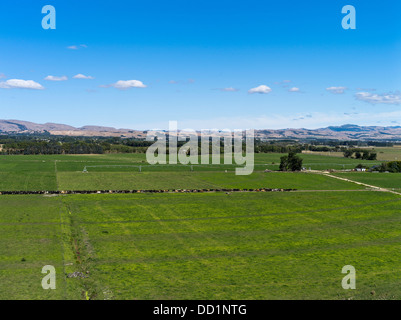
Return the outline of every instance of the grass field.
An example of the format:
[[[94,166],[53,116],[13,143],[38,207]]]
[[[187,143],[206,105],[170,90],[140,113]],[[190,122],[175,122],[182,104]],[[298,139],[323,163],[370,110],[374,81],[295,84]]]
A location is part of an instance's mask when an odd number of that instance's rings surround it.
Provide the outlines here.
[[[88,196],[74,196],[66,200],[74,206],[73,213],[78,225],[86,230],[93,248],[93,280],[111,291],[114,298],[121,299],[313,299],[371,298],[370,291],[375,290],[379,298],[401,298],[401,290],[395,288],[401,284],[398,255],[400,236],[398,225],[401,219],[397,211],[401,199],[395,195],[368,192],[359,194],[357,199],[349,193],[330,193],[319,196],[307,193],[275,194],[238,194],[227,196],[223,194],[180,195],[124,196],[101,196],[98,200]],[[342,289],[340,284],[342,265],[353,264],[358,271],[358,290],[349,292]]]
[[[173,172],[150,172],[134,173],[100,172],[84,174],[73,172],[64,172],[58,174],[59,186],[60,190],[115,190],[122,189],[126,190],[149,189],[176,189],[205,188],[238,188],[242,189],[247,188],[288,188],[295,189],[314,190],[317,188],[321,190],[342,190],[359,189],[363,187],[354,184],[331,179],[325,176],[305,173],[292,173],[272,172],[268,173],[260,172],[255,172],[249,176],[237,176],[232,172],[227,173],[221,172],[185,172],[181,173]]]
[[[223,165],[193,166],[193,173],[190,166],[176,165],[171,166],[161,165],[149,166],[146,162],[145,154],[108,154],[106,155],[68,155],[34,156],[0,156],[0,191],[31,190],[58,190],[117,189],[194,188],[210,188],[221,187],[252,188],[265,187],[298,188],[303,185],[308,189],[314,189],[316,182],[306,177],[290,179],[284,176],[278,180],[276,176],[261,174],[265,169],[278,170],[278,165],[283,154],[256,154],[254,174],[244,179],[234,175],[235,165]],[[315,155],[302,155],[305,167],[318,170],[333,168],[337,169],[354,168],[357,164],[362,163],[369,165],[378,164],[378,162],[366,161]],[[327,183],[323,177],[317,183],[322,183],[320,189],[327,189],[337,188],[335,182]],[[86,166],[89,173],[81,173]],[[138,171],[140,165],[142,173]]]
[[[398,146],[392,147],[377,147],[373,149],[377,152],[377,159],[381,161],[388,161],[401,160],[401,147],[399,144]]]
[[[1,238],[1,277],[0,286],[1,298],[60,299],[67,298],[78,299],[85,296],[86,291],[91,298],[102,299],[319,299],[369,298],[392,299],[401,297],[398,253],[400,240],[398,210],[401,198],[393,194],[367,191],[355,194],[347,192],[296,193],[239,193],[227,195],[223,193],[198,194],[108,195],[74,195],[49,198],[38,196],[0,196]],[[43,290],[40,285],[41,267],[46,264],[54,265],[57,269],[58,279],[56,290]],[[348,264],[355,266],[358,275],[357,290],[346,291],[341,288],[341,267]],[[89,279],[66,279],[66,274],[74,271],[89,272]],[[376,293],[375,298],[369,294],[373,289]]]
[[[346,173],[337,173],[334,175],[341,177],[349,179],[367,184],[373,185],[384,188],[388,188],[397,190],[401,190],[401,174],[397,173],[389,173],[357,172],[348,172]]]
[[[277,166],[281,154],[255,155],[256,164],[261,165],[251,176],[235,176],[233,170],[222,167],[214,171],[199,168],[192,172],[186,167],[162,167],[140,172],[120,165],[143,165],[144,155],[123,155],[66,156],[14,156],[0,158],[0,190],[127,189],[224,188],[296,188],[295,192],[250,193],[152,194],[106,194],[49,196],[29,195],[0,195],[0,299],[306,299],[401,299],[401,272],[399,260],[399,245],[401,240],[399,211],[401,196],[387,192],[370,191],[362,186],[323,175],[308,173],[263,172],[264,168]],[[401,188],[399,174],[337,173],[339,177],[387,188]],[[343,166],[355,166],[356,160],[313,155],[301,155],[313,168]],[[346,265],[354,265],[357,273],[357,290],[344,290],[341,286],[341,268]],[[57,272],[57,290],[43,290],[41,285],[43,265],[54,265]],[[99,164],[87,173],[82,173],[83,167]],[[70,278],[72,272],[80,272],[85,278]]]
[[[397,145],[393,147],[359,147],[363,149],[375,151],[377,154],[377,160],[380,161],[388,161],[401,160],[401,145]],[[341,152],[315,152],[307,151],[305,152],[307,155],[326,156],[342,158],[343,158],[343,153]]]
[[[62,299],[72,297],[68,295],[64,275],[63,251],[64,241],[60,224],[60,210],[64,210],[59,198],[47,198],[36,196],[1,196],[0,202],[0,299]],[[43,290],[41,286],[41,280],[43,276],[41,270],[44,265],[53,265],[61,278],[57,283],[59,290]]]

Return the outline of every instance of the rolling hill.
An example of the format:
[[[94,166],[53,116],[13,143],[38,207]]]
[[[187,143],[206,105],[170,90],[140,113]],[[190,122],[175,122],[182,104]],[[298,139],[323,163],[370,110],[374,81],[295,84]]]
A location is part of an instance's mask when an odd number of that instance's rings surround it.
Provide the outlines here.
[[[391,126],[387,127],[379,126],[361,126],[350,124],[339,126],[331,126],[324,128],[312,129],[300,128],[296,129],[292,128],[274,130],[270,129],[255,130],[256,137],[262,139],[323,139],[346,140],[368,140],[401,141],[401,126]],[[16,120],[0,120],[0,133],[7,134],[24,134],[43,133],[47,132],[53,135],[80,136],[92,136],[129,137],[142,138],[146,137],[146,131],[131,129],[125,129],[92,125],[88,125],[81,127],[74,127],[66,124],[48,123],[40,124],[26,121]]]

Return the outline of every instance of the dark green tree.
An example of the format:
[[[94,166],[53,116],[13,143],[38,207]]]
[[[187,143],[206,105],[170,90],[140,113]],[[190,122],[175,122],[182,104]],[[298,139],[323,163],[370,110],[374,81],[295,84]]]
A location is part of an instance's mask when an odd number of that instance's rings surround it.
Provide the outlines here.
[[[297,156],[295,152],[291,152],[286,156],[284,156],[280,158],[280,165],[279,170],[282,171],[300,171],[302,168],[302,163],[303,159],[298,156]]]
[[[365,150],[363,152],[362,159],[364,160],[368,160],[369,158],[370,152]]]
[[[345,150],[343,154],[344,154],[344,157],[349,158],[352,156],[353,152],[353,151],[348,149],[346,150]]]

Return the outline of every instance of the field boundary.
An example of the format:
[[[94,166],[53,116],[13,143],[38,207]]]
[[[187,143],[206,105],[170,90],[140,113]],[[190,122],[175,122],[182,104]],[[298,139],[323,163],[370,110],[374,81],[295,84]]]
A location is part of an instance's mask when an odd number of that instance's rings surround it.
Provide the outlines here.
[[[393,193],[394,194],[401,195],[401,193],[385,188],[372,185],[371,185],[357,181],[346,178],[344,178],[336,176],[329,174],[324,173],[323,175],[340,180],[344,181],[349,182],[371,188],[377,191]]]
[[[54,191],[0,191],[0,195],[46,195],[50,196],[53,195],[76,194],[122,194],[145,193],[191,193],[232,192],[284,192],[297,191],[297,189],[269,188],[232,189],[228,188],[224,188],[222,189],[160,189],[138,190],[76,190]]]

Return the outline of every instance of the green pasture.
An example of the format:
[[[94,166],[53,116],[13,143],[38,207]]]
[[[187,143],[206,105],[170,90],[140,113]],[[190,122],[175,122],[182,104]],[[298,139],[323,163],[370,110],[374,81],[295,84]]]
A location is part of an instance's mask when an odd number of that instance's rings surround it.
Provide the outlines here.
[[[86,235],[91,269],[93,291],[97,298],[102,298],[103,292],[114,299],[354,299],[400,299],[401,273],[398,256],[400,239],[399,226],[401,218],[398,213],[401,198],[392,194],[373,192],[360,192],[356,194],[345,192],[309,193],[196,194],[118,195],[76,195],[62,198],[71,211],[75,227]],[[357,289],[348,291],[341,288],[342,267],[349,264],[357,269]]]
[[[311,188],[310,178],[298,176],[294,179],[280,178],[262,173],[267,169],[277,171],[282,154],[255,154],[255,165],[253,174],[246,177],[234,176],[236,164],[227,165],[223,164],[217,165],[149,165],[146,161],[146,154],[107,154],[105,155],[53,155],[31,156],[0,156],[0,191],[19,190],[29,191],[44,190],[87,189],[116,189],[215,188],[219,187],[224,188],[254,188],[265,187],[278,188],[336,189],[338,183],[332,182],[328,183],[322,178],[318,178]],[[361,163],[368,165],[378,164],[377,162],[365,161],[316,155],[303,155],[304,167],[318,170],[352,168]],[[85,167],[87,172],[83,173]]]
[[[69,290],[66,285],[64,259],[72,255],[63,247],[70,248],[66,244],[68,240],[63,231],[64,227],[60,224],[61,220],[61,211],[66,209],[62,206],[59,198],[48,198],[41,196],[0,196],[0,300],[9,299],[79,299],[74,290]],[[44,290],[41,285],[42,278],[46,275],[41,273],[44,265],[51,265],[55,267],[57,275],[56,279],[57,283],[56,290]]]
[[[337,173],[334,175],[359,182],[384,188],[395,189],[401,189],[401,173],[392,173],[370,172],[349,172],[345,173]]]
[[[238,176],[233,172],[141,172],[90,172],[84,174],[80,172],[63,172],[58,174],[59,186],[60,190],[116,190],[120,189],[127,190],[150,189],[211,189],[234,188],[242,189],[271,188],[286,188],[308,190],[345,190],[362,189],[364,188],[352,183],[334,179],[325,176],[308,173],[259,172],[255,172],[248,176]]]
[[[368,191],[362,192],[323,192],[263,193],[150,194],[106,195],[73,195],[53,197],[33,196],[0,196],[0,299],[83,299],[87,296],[92,299],[363,299],[401,299],[401,280],[398,254],[401,237],[399,227],[401,218],[398,213],[401,198],[394,194]],[[44,290],[41,286],[41,268],[45,265],[55,265],[57,272],[57,290]],[[352,264],[357,270],[357,289],[347,291],[341,288],[342,266]],[[67,278],[73,272],[88,274],[87,278]]]
[[[0,156],[0,190],[65,190],[154,189],[293,188],[296,192],[234,193],[105,194],[52,196],[30,195],[0,195],[0,299],[283,299],[401,299],[401,272],[399,254],[401,236],[399,211],[401,196],[386,192],[375,192],[356,184],[313,173],[284,173],[276,172],[281,154],[255,154],[255,172],[248,176],[237,176],[234,172],[235,166],[194,167],[192,172],[190,166],[147,166],[144,154],[109,154],[111,155]],[[401,189],[399,173],[336,173],[341,177],[387,188]],[[302,155],[305,167],[315,169],[342,167],[350,168],[361,162],[357,160],[316,155]],[[341,286],[341,268],[346,265],[354,265],[357,273],[357,290],[344,290]],[[54,265],[57,272],[57,290],[43,290],[41,268],[46,265]],[[82,276],[70,277],[76,271]],[[88,173],[81,172],[86,165]]]

